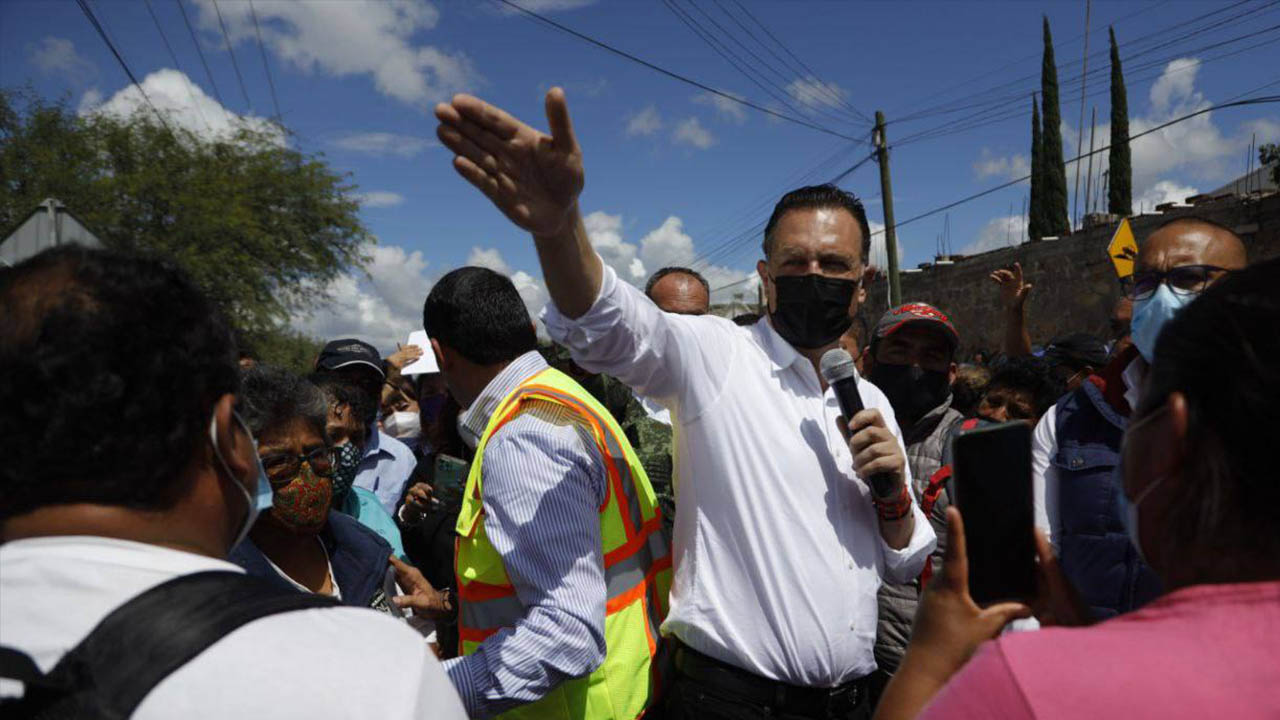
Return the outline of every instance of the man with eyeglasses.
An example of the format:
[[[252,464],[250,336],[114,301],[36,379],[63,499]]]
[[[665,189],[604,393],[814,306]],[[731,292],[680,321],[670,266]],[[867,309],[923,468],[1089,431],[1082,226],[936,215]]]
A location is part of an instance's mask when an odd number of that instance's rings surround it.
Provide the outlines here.
[[[1132,345],[1115,355],[1098,374],[1092,374],[1044,415],[1033,434],[1033,477],[1037,524],[1049,537],[1064,570],[1098,620],[1140,607],[1159,593],[1158,581],[1129,543],[1120,514],[1113,477],[1119,458],[1121,439],[1153,355],[1158,335],[1171,318],[1207,287],[1247,263],[1242,240],[1228,228],[1198,217],[1179,217],[1158,227],[1140,248],[1133,277],[1125,285],[1126,296],[1132,300]]]

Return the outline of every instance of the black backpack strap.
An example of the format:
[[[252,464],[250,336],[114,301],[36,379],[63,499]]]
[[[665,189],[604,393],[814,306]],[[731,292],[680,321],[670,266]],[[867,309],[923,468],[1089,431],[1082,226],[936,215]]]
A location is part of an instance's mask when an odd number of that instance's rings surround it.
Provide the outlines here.
[[[312,594],[283,590],[262,579],[235,572],[209,571],[180,576],[138,595],[108,615],[42,679],[31,682],[20,676],[31,672],[10,651],[0,654],[0,675],[24,681],[27,690],[22,702],[30,716],[88,716],[125,720],[152,689],[166,677],[232,631],[256,619],[293,610],[339,606],[334,600]],[[68,701],[78,712],[66,713]]]

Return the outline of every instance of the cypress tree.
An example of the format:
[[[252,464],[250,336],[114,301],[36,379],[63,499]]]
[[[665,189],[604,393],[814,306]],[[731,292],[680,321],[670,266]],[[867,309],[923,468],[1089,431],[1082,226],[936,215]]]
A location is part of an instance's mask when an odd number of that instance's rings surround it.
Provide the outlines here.
[[[1038,240],[1044,235],[1043,228],[1043,217],[1042,178],[1043,168],[1041,147],[1042,143],[1041,125],[1038,105],[1033,93],[1032,100],[1032,121],[1031,160],[1030,198],[1028,213],[1028,237],[1032,240]]]
[[[1113,29],[1109,27],[1110,41],[1111,81],[1110,91],[1111,109],[1108,189],[1108,213],[1129,217],[1132,213],[1132,175],[1129,141],[1129,128],[1127,106],[1127,97],[1121,63]]]
[[[1067,188],[1061,131],[1061,119],[1059,106],[1057,73],[1049,24],[1046,15],[1043,20],[1044,50],[1042,68],[1042,166],[1043,170],[1041,187],[1044,225],[1040,228],[1045,235],[1060,236],[1069,233]]]

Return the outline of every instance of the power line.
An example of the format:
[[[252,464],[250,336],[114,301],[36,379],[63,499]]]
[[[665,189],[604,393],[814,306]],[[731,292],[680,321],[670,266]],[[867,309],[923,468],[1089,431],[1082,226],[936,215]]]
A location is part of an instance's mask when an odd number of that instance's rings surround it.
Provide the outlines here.
[[[138,90],[157,118],[170,134],[174,134],[166,119],[155,106],[145,90],[137,80],[133,73],[113,43],[108,37],[101,24],[85,0],[76,0],[78,5],[122,68],[131,82]]]
[[[813,78],[832,99],[845,107],[866,122],[871,124],[872,118],[848,103],[840,94],[836,93],[823,83],[817,74],[783,43],[753,14],[738,0],[731,1],[780,48],[800,66],[801,70],[796,71],[801,77],[808,76]],[[768,48],[767,44],[761,43],[776,58],[785,63],[785,61],[780,58]],[[755,39],[755,35],[744,27],[747,32]],[[719,6],[720,0],[713,0]]]
[[[1128,137],[1129,142],[1173,125],[1212,111],[1234,107],[1280,102],[1280,95],[1274,95],[1226,102],[1192,112]],[[1028,174],[928,211],[914,216],[901,222],[895,223],[895,227],[900,227],[945,211],[1028,180],[1032,177]],[[1110,144],[1066,161],[1064,164],[1075,163],[1089,156],[1109,151]],[[1242,93],[1243,96],[1280,83],[1280,79],[1267,84]],[[872,233],[873,236],[885,232],[881,230]]]
[[[218,88],[199,42],[198,38],[190,21],[182,0],[175,0],[175,4],[179,7],[185,24],[198,54],[214,94],[218,101],[219,105],[225,108],[225,104],[222,99]]]
[[[274,82],[268,62],[267,56],[260,31],[258,17],[252,0],[248,0],[254,25],[255,32],[262,59],[264,69],[268,82],[277,124],[282,124],[282,119]]]
[[[213,6],[226,44],[239,86],[247,106],[252,113],[253,107],[237,62],[229,35],[218,5],[217,0],[211,0]]]
[[[780,119],[840,138],[864,144],[869,141],[818,125],[814,123],[776,111],[709,86],[703,83],[657,65],[584,34],[528,9],[510,0],[494,0],[546,25],[614,54],[641,65],[661,74],[744,106]]]
[[[145,0],[146,7],[175,66],[184,78],[184,83],[190,103],[196,110],[208,132],[212,133],[212,129],[202,109],[195,99],[190,80],[177,57],[155,13],[150,0]]]

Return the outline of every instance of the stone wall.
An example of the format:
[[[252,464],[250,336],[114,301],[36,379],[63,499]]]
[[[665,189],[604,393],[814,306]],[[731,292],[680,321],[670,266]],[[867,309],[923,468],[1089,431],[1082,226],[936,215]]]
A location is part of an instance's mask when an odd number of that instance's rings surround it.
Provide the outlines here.
[[[1033,344],[1041,344],[1058,335],[1083,331],[1107,338],[1109,314],[1121,291],[1106,250],[1116,226],[1111,224],[1055,240],[1032,242],[959,259],[950,264],[937,264],[905,272],[900,276],[903,301],[925,301],[938,307],[951,316],[962,338],[961,357],[966,357],[976,349],[998,350],[1002,341],[1003,321],[998,287],[987,278],[992,271],[1020,261],[1027,281],[1034,286],[1028,302],[1028,325]],[[1280,256],[1280,192],[1258,197],[1225,196],[1214,199],[1200,199],[1194,207],[1181,206],[1130,218],[1139,245],[1161,224],[1180,215],[1198,215],[1232,228],[1245,242],[1251,262]],[[887,279],[880,278],[868,287],[868,299],[862,310],[872,328],[887,308]]]

